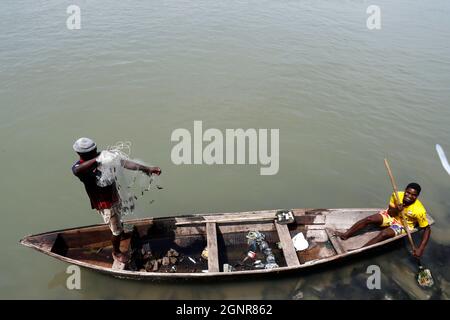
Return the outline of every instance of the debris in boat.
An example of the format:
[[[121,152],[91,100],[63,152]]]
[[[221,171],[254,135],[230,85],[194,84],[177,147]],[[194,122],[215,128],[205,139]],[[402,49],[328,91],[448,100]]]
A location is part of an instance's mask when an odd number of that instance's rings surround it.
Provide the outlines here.
[[[208,270],[202,270],[202,273],[208,273]]]
[[[155,265],[157,265],[157,261],[155,260],[149,260],[145,263],[144,267],[145,271],[149,272],[152,271],[153,271]]]
[[[265,268],[268,269],[276,268],[279,266],[276,263],[275,257],[271,252],[266,255],[266,263]]]
[[[258,231],[250,231],[246,236],[247,239],[249,239],[249,245],[252,240],[257,241],[261,241],[265,239],[265,235],[261,233]]]
[[[124,270],[126,266],[126,264],[122,262],[121,262],[118,260],[114,259],[114,261],[112,267],[113,270]]]
[[[259,244],[260,251],[262,251],[262,252],[269,248],[269,244],[265,241],[261,241]]]
[[[150,246],[151,245],[147,242],[142,245],[140,252],[142,255],[142,259],[144,262],[144,268],[147,272],[158,271],[162,267],[166,267],[161,271],[170,272],[176,272],[178,268],[174,265],[179,261],[178,257],[181,255],[174,249],[169,249],[164,257],[157,259],[155,258],[151,259],[153,256]]]
[[[152,200],[148,203],[150,204],[154,203],[155,200]]]
[[[193,258],[189,257],[187,258],[194,263],[195,265],[196,263],[196,262]]]
[[[103,247],[100,247],[96,252],[98,255],[103,249]]]
[[[271,249],[270,248],[266,248],[264,251],[265,257],[266,255],[266,260],[265,269],[271,269],[280,267],[277,265],[275,257],[273,254]]]
[[[255,252],[257,251],[257,244],[256,240],[251,240],[249,243],[249,249],[247,250]]]
[[[142,246],[142,251],[145,252],[150,252],[151,250],[151,248],[149,242],[145,242]]]
[[[294,220],[293,212],[290,210],[281,210],[276,213],[277,221],[278,224],[288,224],[294,222],[295,218]]]
[[[279,267],[278,264],[274,263],[268,263],[264,265],[264,268],[267,269],[274,269]]]
[[[265,264],[261,262],[253,264],[253,267],[271,269],[279,267],[276,261],[268,242],[264,240],[266,239],[264,234],[258,231],[250,231],[246,236],[248,245],[249,245],[248,251],[246,256],[241,263],[245,263],[249,259],[256,259],[256,253],[258,246],[260,252],[264,253],[266,260]]]
[[[162,188],[163,190],[163,187],[159,185],[156,185],[157,189],[161,190]]]
[[[179,255],[179,254],[176,250],[171,248],[172,249],[169,249],[166,255],[168,257],[178,257]]]
[[[243,259],[241,263],[243,263],[247,261],[249,259],[254,259],[256,256],[256,252],[249,250],[247,253],[246,257]]]
[[[231,265],[227,264],[223,264],[223,272],[231,272],[233,271],[233,267]]]
[[[169,257],[170,263],[171,264],[176,264],[178,259],[175,257]]]
[[[141,250],[142,258],[143,260],[147,260],[152,257],[152,253],[150,252],[151,251],[147,252],[142,249]]]
[[[292,238],[293,243],[296,250],[297,251],[302,251],[307,249],[309,245],[302,232],[300,232]]]
[[[201,256],[202,258],[206,260],[208,260],[208,249],[206,248],[202,251]]]
[[[164,266],[168,266],[170,263],[170,261],[169,257],[163,257],[162,261],[162,265]]]

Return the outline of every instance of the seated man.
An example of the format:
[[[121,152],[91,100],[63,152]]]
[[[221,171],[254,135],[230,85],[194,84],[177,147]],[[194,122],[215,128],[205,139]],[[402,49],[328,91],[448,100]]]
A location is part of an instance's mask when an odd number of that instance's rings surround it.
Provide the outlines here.
[[[403,226],[400,214],[402,214],[406,224],[410,230],[414,229],[417,223],[418,227],[425,230],[420,244],[413,253],[416,258],[420,258],[430,237],[431,231],[426,215],[426,211],[420,200],[417,199],[421,191],[421,187],[416,183],[409,183],[404,192],[399,192],[399,205],[396,207],[395,194],[391,196],[388,210],[383,210],[376,214],[367,217],[357,222],[349,229],[345,233],[335,232],[343,241],[352,236],[358,231],[370,225],[375,225],[385,228],[375,237],[368,242],[363,246],[368,246],[406,232]]]
[[[97,158],[100,154],[97,150],[95,142],[88,138],[79,138],[72,147],[78,154],[80,158],[72,167],[73,174],[79,178],[84,185],[87,193],[90,199],[92,209],[96,209],[102,216],[104,221],[109,227],[112,233],[113,258],[121,262],[127,262],[129,258],[127,254],[120,251],[120,244],[123,233],[122,217],[120,209],[120,199],[117,188],[116,183],[102,187],[97,184],[97,179],[101,173],[97,168]],[[130,170],[139,170],[149,175],[154,174],[160,175],[161,171],[159,167],[148,167],[126,160],[121,164],[126,168]]]

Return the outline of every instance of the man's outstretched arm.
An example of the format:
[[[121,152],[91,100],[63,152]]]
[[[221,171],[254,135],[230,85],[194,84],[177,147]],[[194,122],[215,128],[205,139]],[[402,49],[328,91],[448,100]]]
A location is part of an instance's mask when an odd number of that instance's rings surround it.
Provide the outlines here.
[[[142,165],[139,164],[129,160],[126,160],[122,162],[123,167],[127,169],[136,171],[137,170],[141,171],[149,175],[153,174],[160,175],[161,173],[161,169],[158,167],[149,167]]]

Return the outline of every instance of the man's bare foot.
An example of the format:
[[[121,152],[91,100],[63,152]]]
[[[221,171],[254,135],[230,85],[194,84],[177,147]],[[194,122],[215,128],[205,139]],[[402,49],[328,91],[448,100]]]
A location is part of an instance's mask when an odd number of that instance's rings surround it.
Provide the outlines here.
[[[116,260],[122,263],[126,263],[128,262],[130,258],[128,252],[127,253],[123,253],[119,252],[118,253],[114,252],[112,254],[114,260]]]
[[[349,237],[345,234],[347,233],[336,231],[335,230],[334,235],[338,237],[342,240],[347,240],[348,238]]]

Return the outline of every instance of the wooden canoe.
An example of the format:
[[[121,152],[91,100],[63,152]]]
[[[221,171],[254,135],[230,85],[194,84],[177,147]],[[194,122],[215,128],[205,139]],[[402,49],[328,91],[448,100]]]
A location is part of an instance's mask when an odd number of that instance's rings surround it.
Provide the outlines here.
[[[144,279],[191,278],[212,278],[236,276],[246,276],[254,274],[270,274],[307,268],[330,262],[387,244],[406,236],[401,235],[367,247],[362,246],[381,230],[374,228],[344,241],[334,236],[331,230],[345,231],[357,221],[382,210],[372,208],[352,209],[292,209],[295,221],[289,224],[279,224],[276,220],[276,210],[214,214],[198,214],[174,217],[149,218],[125,221],[125,226],[127,230],[121,244],[122,250],[128,250],[133,253],[130,264],[113,263],[111,252],[111,233],[107,225],[95,225],[49,232],[24,237],[20,243],[60,260],[121,278]],[[251,259],[242,264],[242,259],[246,256],[248,249],[247,235],[249,231],[258,231],[264,234],[267,242],[272,250],[279,267],[272,269],[256,269]],[[309,248],[298,252],[294,247],[292,238],[301,231],[309,243]],[[167,265],[161,265],[161,260],[169,249],[174,249],[179,255]],[[150,259],[154,262],[159,259],[158,267],[147,271],[145,267]],[[265,255],[258,251],[256,258],[264,261]],[[151,256],[147,261],[143,255],[150,248]],[[200,257],[206,248],[208,253],[207,259]],[[432,225],[433,219],[428,217]],[[227,266],[232,266],[231,272]]]

